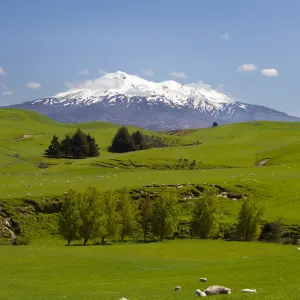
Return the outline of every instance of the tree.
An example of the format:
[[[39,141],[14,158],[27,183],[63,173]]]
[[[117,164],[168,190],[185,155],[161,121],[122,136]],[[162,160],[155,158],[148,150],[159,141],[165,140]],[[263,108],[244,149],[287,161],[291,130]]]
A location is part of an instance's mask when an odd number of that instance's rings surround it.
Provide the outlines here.
[[[122,153],[129,152],[133,150],[133,144],[132,139],[129,133],[127,128],[124,126],[123,126],[118,129],[118,130],[112,141],[112,143],[109,149],[111,152]]]
[[[132,139],[134,147],[134,150],[142,150],[143,146],[144,139],[143,134],[139,131],[137,131],[132,133]]]
[[[62,206],[61,215],[59,222],[59,230],[61,234],[67,241],[67,245],[69,246],[72,240],[78,238],[78,231],[80,223],[80,220],[78,206],[78,193],[74,190],[70,190],[64,198]]]
[[[89,152],[89,147],[85,134],[78,128],[72,138],[72,149],[73,155],[77,158],[84,158],[88,156]]]
[[[261,226],[263,214],[263,210],[256,199],[252,198],[248,198],[243,201],[237,220],[237,233],[240,239],[244,241],[256,240],[259,236],[261,230],[260,226]]]
[[[196,201],[195,206],[192,212],[192,218],[191,227],[192,233],[196,236],[200,237],[202,239],[212,238],[217,234],[219,225],[219,216],[218,214],[219,208],[215,192],[213,191],[206,191],[200,199]]]
[[[107,191],[101,194],[101,211],[100,215],[98,219],[97,228],[97,234],[101,239],[103,244],[105,244],[105,239],[109,237],[113,238],[117,237],[120,232],[120,216],[117,210],[117,204],[116,193],[112,191]]]
[[[166,188],[159,193],[153,204],[152,225],[152,231],[160,238],[161,242],[165,236],[172,234],[177,228],[179,211],[178,206],[178,202],[177,193]]]
[[[102,207],[101,206],[101,195],[99,191],[94,187],[88,187],[86,191],[82,194],[79,194],[78,204],[80,220],[79,232],[84,241],[84,245],[86,245],[89,239],[97,236],[98,225]]]
[[[68,157],[73,156],[72,144],[72,140],[70,136],[71,135],[66,135],[65,139],[60,143],[60,150],[63,154],[64,156]]]
[[[89,133],[88,135],[87,133],[86,138],[88,145],[89,150],[88,151],[88,156],[91,157],[95,157],[99,156],[99,148],[95,141],[95,137],[94,139]]]
[[[59,157],[60,153],[60,143],[58,137],[55,135],[54,134],[51,142],[48,148],[45,152],[45,154],[46,156],[54,158],[55,157]]]
[[[149,231],[151,223],[152,211],[152,202],[150,198],[150,194],[148,193],[147,192],[145,199],[142,200],[140,204],[140,217],[139,222],[142,228],[143,232],[143,237],[144,241],[145,241]]]
[[[213,127],[217,127],[218,125],[218,123],[217,122],[213,122],[212,128]]]
[[[121,239],[123,242],[125,235],[131,234],[136,227],[137,224],[136,219],[137,212],[137,208],[130,196],[128,189],[124,186],[118,191],[117,196],[118,196],[117,209],[120,215],[121,233]]]

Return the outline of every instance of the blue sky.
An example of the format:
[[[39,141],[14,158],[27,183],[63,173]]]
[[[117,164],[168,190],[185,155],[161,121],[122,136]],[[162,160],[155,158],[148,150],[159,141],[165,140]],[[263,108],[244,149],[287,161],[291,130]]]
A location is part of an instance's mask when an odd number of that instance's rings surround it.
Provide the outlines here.
[[[49,96],[67,90],[66,82],[83,81],[100,77],[103,71],[110,72],[121,70],[130,74],[138,74],[147,79],[158,81],[173,79],[183,83],[202,81],[216,87],[221,86],[225,92],[242,102],[265,105],[300,117],[299,95],[300,43],[300,1],[296,0],[162,0],[143,1],[139,0],[71,0],[53,0],[49,1],[37,0],[0,0],[0,105],[7,105]]]

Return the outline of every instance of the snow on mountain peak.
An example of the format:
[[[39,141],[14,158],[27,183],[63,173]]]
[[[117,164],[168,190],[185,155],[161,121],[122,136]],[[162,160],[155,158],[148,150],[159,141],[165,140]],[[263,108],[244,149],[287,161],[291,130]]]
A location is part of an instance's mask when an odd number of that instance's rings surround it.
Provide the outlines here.
[[[157,99],[163,98],[164,102],[172,106],[183,107],[181,106],[191,105],[195,108],[213,107],[218,108],[225,104],[234,103],[235,101],[226,95],[215,90],[207,84],[199,83],[192,83],[184,85],[172,80],[161,82],[157,82],[149,81],[135,75],[131,75],[121,71],[117,71],[116,73],[109,73],[101,77],[93,80],[88,80],[80,84],[76,84],[73,88],[66,92],[60,93],[53,97],[59,101],[72,100],[76,100],[76,103],[82,103],[86,105],[94,103],[101,102],[101,98],[106,97],[110,98],[119,95],[123,95],[129,98],[137,96],[146,97],[149,102],[157,101]]]

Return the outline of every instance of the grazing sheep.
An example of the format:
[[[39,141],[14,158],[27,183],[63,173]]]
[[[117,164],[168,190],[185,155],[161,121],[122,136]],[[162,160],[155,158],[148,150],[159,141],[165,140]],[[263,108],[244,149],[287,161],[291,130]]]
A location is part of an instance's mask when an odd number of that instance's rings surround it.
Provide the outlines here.
[[[207,295],[227,294],[231,294],[231,290],[232,289],[228,288],[222,286],[214,285],[209,287],[203,292]]]
[[[124,298],[119,299],[122,300],[127,300],[127,299],[123,297]]]
[[[196,295],[199,296],[203,297],[206,296],[206,293],[201,291],[200,289],[197,289],[195,292]]]
[[[181,291],[181,286],[176,286],[174,289],[174,291]]]
[[[246,293],[256,293],[256,289],[242,289],[241,292]]]
[[[200,282],[206,282],[207,280],[207,278],[200,278]]]

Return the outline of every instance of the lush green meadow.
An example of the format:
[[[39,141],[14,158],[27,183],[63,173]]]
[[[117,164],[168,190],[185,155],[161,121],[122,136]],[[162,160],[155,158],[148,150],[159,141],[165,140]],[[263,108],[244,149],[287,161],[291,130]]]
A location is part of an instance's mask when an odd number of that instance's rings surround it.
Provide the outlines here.
[[[126,184],[129,188],[140,188],[147,184],[170,184],[193,183],[201,185],[216,184],[228,189],[235,189],[242,193],[246,191],[260,199],[265,207],[265,218],[272,220],[282,216],[285,223],[296,223],[300,221],[300,216],[297,212],[300,208],[300,166],[299,162],[300,144],[300,123],[264,122],[250,122],[189,131],[180,131],[174,134],[144,132],[148,134],[161,135],[176,142],[178,146],[119,154],[108,153],[107,149],[119,126],[103,122],[79,124],[63,124],[55,122],[37,113],[19,110],[1,109],[0,115],[0,197],[7,200],[18,198],[40,198],[48,196],[61,195],[70,188],[83,189],[92,184],[100,189],[114,189]],[[54,133],[63,138],[65,134],[74,132],[77,127],[95,136],[101,152],[99,157],[79,160],[69,159],[51,159],[43,157],[43,153],[49,144]],[[240,204],[227,199],[220,199],[225,208],[232,212],[234,219]],[[270,158],[264,167],[255,167],[256,163],[266,158]],[[43,170],[37,166],[42,162],[49,167]],[[197,162],[197,168],[189,167],[192,160]],[[185,158],[187,163],[184,167],[180,164]],[[199,145],[188,146],[199,141]],[[131,132],[137,128],[128,128]]]
[[[300,224],[300,123],[252,122],[174,133],[142,132],[164,137],[176,143],[174,147],[147,150],[122,154],[113,154],[106,151],[119,126],[107,123],[63,124],[55,122],[37,113],[19,110],[0,109],[0,208],[4,204],[30,241],[29,245],[16,247],[0,246],[0,299],[20,300],[25,299],[96,299],[111,300],[125,297],[130,300],[137,299],[193,299],[197,288],[203,289],[214,284],[224,285],[233,289],[232,294],[209,298],[214,299],[298,299],[300,290],[298,276],[300,253],[296,246],[262,243],[244,243],[204,240],[177,240],[143,244],[126,243],[107,246],[77,246],[65,247],[57,232],[58,213],[38,213],[24,200],[44,201],[48,198],[60,197],[71,188],[83,190],[92,185],[101,190],[114,189],[125,185],[134,190],[145,189],[145,185],[178,185],[191,183],[205,188],[209,185],[217,185],[236,194],[251,195],[260,200],[265,209],[264,219],[271,222],[282,216],[284,224]],[[44,158],[43,153],[50,143],[53,133],[62,138],[67,134],[73,133],[78,127],[95,137],[100,147],[100,156],[81,160]],[[233,223],[242,202],[220,197],[218,201],[222,210],[221,223]],[[187,201],[183,201],[180,220],[189,220],[191,216]],[[258,293],[253,295],[239,292],[244,288],[256,288]],[[182,285],[182,292],[173,292],[175,285]],[[269,159],[264,166],[256,167],[257,162]],[[208,283],[199,283],[199,277],[208,277]],[[48,168],[38,168],[41,163]],[[130,127],[130,132],[137,129]]]
[[[300,253],[295,246],[285,246],[277,244],[247,243],[193,240],[195,241],[172,241],[160,243],[78,247],[50,246],[0,247],[0,275],[2,279],[0,283],[0,299],[9,299],[13,300],[32,299],[44,300],[53,299],[84,299],[89,300],[94,299],[113,300],[125,297],[130,300],[195,299],[195,289],[204,289],[210,285],[217,284],[232,288],[232,295],[210,296],[210,299],[299,299],[300,287],[298,277],[300,258]],[[257,294],[243,294],[239,291],[244,288],[252,288],[257,289]],[[174,292],[173,288],[179,284],[182,288],[182,292]],[[199,282],[199,277],[207,277],[208,281],[204,283]]]

